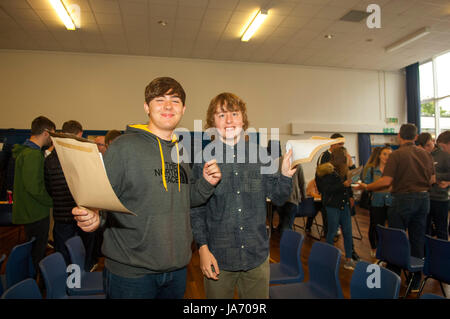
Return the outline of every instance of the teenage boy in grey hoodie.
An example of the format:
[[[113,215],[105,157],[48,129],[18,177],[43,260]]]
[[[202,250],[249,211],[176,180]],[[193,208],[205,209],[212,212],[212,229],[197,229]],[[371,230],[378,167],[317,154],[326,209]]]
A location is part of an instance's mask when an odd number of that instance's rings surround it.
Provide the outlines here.
[[[104,236],[102,251],[105,258],[104,282],[107,298],[163,298],[178,299],[183,297],[186,285],[186,265],[190,262],[192,237],[189,212],[191,206],[203,204],[212,194],[221,177],[220,169],[213,160],[204,165],[202,178],[195,183],[191,183],[189,165],[179,162],[178,141],[173,132],[185,111],[185,93],[181,85],[173,79],[164,77],[155,79],[146,87],[144,108],[149,117],[149,125],[128,125],[125,134],[116,139],[105,154],[104,162],[107,174],[115,193],[124,205],[138,216],[110,212],[106,213]],[[80,227],[85,231],[92,231],[98,228],[101,223],[99,212],[75,207],[72,212]],[[172,159],[171,153],[176,154],[176,158]]]

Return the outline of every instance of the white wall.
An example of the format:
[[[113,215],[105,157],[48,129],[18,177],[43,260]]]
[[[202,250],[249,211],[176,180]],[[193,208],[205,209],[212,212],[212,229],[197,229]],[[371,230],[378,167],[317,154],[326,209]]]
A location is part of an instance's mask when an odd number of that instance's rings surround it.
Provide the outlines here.
[[[144,123],[146,118],[143,108],[145,86],[154,78],[160,76],[171,76],[178,80],[187,92],[187,110],[180,126],[193,130],[195,119],[205,120],[206,110],[210,100],[219,93],[227,91],[237,94],[247,102],[250,125],[255,128],[279,128],[282,145],[289,139],[298,139],[315,135],[329,136],[336,127],[353,127],[343,134],[347,140],[346,146],[352,154],[357,154],[357,126],[383,128],[385,117],[399,117],[399,124],[406,121],[405,77],[403,73],[316,67],[167,58],[72,53],[0,50],[0,85],[1,107],[0,128],[29,128],[32,120],[39,115],[48,116],[60,127],[64,121],[72,119],[79,120],[86,129],[124,129],[128,123]],[[291,123],[305,123],[309,125],[308,131],[302,135],[291,136]]]

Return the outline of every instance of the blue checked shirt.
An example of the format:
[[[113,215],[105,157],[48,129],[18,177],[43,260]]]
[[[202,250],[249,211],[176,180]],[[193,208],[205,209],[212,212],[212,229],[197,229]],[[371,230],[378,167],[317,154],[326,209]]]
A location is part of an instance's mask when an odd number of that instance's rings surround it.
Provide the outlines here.
[[[281,206],[286,202],[292,190],[292,178],[284,176],[279,173],[279,168],[275,174],[261,174],[260,168],[266,165],[259,160],[255,163],[249,162],[249,152],[256,151],[260,152],[262,148],[255,145],[249,146],[249,142],[240,142],[233,147],[215,140],[212,145],[218,148],[223,148],[223,158],[228,157],[227,163],[216,158],[223,177],[217,186],[213,195],[205,205],[191,209],[191,222],[194,238],[199,248],[205,243],[218,262],[219,268],[228,271],[245,271],[255,268],[264,262],[269,254],[269,245],[266,227],[266,198],[270,198],[274,205]],[[238,164],[237,148],[240,143],[245,143],[245,162]],[[192,174],[195,180],[202,176],[203,164],[194,164]],[[235,156],[226,156],[230,154]]]

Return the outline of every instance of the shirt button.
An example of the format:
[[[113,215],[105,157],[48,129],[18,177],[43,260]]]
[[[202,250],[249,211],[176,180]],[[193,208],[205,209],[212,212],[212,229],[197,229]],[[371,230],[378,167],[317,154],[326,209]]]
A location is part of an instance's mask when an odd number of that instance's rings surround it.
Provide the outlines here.
[[[237,194],[240,194],[240,191],[237,191]]]
[[[244,246],[244,245],[242,245],[241,247],[243,250]]]
[[[243,230],[243,227],[240,227],[240,230]]]
[[[243,211],[241,210],[243,209],[238,209],[239,212]]]
[[[238,174],[238,172],[235,172],[236,177]]]

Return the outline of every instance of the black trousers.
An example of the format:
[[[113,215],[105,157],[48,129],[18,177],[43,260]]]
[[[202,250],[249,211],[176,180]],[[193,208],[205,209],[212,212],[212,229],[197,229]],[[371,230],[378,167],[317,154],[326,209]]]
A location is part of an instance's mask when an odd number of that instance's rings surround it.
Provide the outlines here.
[[[32,258],[36,273],[40,270],[38,265],[41,260],[45,257],[45,253],[48,241],[50,221],[49,217],[45,218],[40,220],[33,223],[28,224],[24,224],[24,228],[27,241],[31,240],[32,236],[36,238],[32,248]]]
[[[389,207],[387,206],[379,207],[375,207],[371,206],[369,209],[370,217],[370,221],[368,235],[370,244],[372,249],[376,249],[377,247],[378,239],[376,231],[376,225],[381,225],[385,227],[388,216],[388,211]]]

